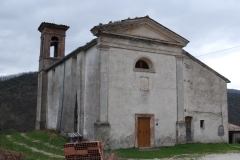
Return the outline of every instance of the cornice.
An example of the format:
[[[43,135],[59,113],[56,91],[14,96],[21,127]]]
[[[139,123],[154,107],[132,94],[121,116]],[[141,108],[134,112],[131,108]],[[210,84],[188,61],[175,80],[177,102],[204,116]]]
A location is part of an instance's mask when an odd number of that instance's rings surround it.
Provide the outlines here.
[[[57,35],[66,36],[66,32],[64,31],[60,32],[56,32],[49,30],[44,29],[44,31],[40,32],[43,34],[41,35],[48,34],[53,34]]]
[[[183,56],[181,55],[176,55],[176,57],[175,55],[176,59],[181,60],[183,60]]]
[[[120,38],[132,40],[139,41],[147,43],[156,43],[164,45],[174,46],[178,46],[178,47],[182,48],[185,46],[180,43],[178,43],[167,41],[156,39],[150,38],[139,36],[132,35],[126,34],[122,34],[109,32],[103,31],[103,33],[102,31],[100,35],[99,33],[99,37],[104,36],[114,37],[114,38],[118,37]]]
[[[109,46],[109,48],[115,48],[131,50],[144,52],[160,54],[167,55],[175,56],[180,55],[182,54],[182,50],[183,49],[179,48],[179,51],[175,51],[166,49],[165,47],[169,47],[167,46],[162,46],[165,48],[162,48],[157,45],[159,44],[148,45],[150,46],[144,45],[146,46],[138,45],[134,45],[127,43],[128,44],[124,43],[107,40],[107,41],[103,39],[99,41],[98,44],[100,44],[104,46]],[[123,39],[122,39],[123,41],[125,40]],[[152,46],[154,45],[154,47]],[[169,48],[171,48],[170,46]]]
[[[38,29],[41,33],[42,31],[45,27],[56,28],[61,29],[65,31],[69,29],[70,27],[65,25],[52,23],[44,22],[42,22],[38,28]]]
[[[109,50],[110,46],[102,43],[98,43],[96,47],[98,50]]]

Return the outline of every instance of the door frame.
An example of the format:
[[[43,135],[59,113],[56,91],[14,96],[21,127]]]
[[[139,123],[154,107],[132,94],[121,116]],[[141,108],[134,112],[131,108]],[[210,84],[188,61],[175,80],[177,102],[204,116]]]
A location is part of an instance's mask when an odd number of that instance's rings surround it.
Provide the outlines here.
[[[193,142],[193,128],[192,123],[193,117],[189,116],[186,116],[185,118],[186,130],[187,128],[187,121],[191,122],[190,123],[191,131],[190,129],[191,135],[190,134],[191,141],[187,141],[187,131],[186,134],[186,143],[190,143]]]
[[[137,133],[138,129],[138,118],[150,118],[150,147],[154,147],[155,145],[154,146],[155,132],[155,125],[154,118],[154,114],[135,114],[135,147],[138,148],[138,137]]]

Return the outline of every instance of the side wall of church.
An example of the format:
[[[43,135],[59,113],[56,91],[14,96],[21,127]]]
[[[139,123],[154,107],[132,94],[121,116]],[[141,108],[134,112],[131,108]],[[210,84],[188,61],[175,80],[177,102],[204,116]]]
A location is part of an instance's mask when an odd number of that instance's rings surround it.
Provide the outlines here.
[[[76,98],[76,92],[77,88],[75,87],[76,85],[76,58],[71,58],[59,65],[55,68],[49,71],[48,72],[48,90],[47,111],[47,128],[50,129],[54,129],[59,130],[65,132],[73,132],[74,126],[74,113]]]
[[[184,95],[185,117],[189,116],[192,117],[191,131],[192,133],[192,142],[211,143],[215,143],[224,142],[228,143],[228,120],[227,97],[227,89],[226,82],[218,76],[191,59],[185,57],[183,62],[184,74]],[[222,124],[224,128],[224,136],[219,136],[222,134],[221,129]],[[200,124],[202,120],[202,125]]]
[[[74,56],[68,59],[64,62],[48,72],[48,88],[47,121],[47,128],[59,130],[66,133],[71,132],[77,132],[82,133],[85,139],[94,140],[94,123],[99,120],[99,79],[100,75],[99,68],[99,54],[95,45],[93,47]]]

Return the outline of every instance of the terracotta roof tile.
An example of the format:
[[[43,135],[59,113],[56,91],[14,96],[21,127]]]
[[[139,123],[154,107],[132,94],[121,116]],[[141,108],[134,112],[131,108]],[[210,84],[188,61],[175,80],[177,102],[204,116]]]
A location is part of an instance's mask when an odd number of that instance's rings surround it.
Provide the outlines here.
[[[240,126],[234,125],[229,123],[228,126],[229,131],[240,131]]]

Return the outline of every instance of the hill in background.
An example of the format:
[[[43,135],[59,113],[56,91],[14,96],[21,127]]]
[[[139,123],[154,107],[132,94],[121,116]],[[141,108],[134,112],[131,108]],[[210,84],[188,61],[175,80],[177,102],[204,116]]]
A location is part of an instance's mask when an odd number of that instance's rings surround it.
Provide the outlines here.
[[[236,90],[228,89],[228,115],[229,123],[240,126],[240,90]]]
[[[228,92],[229,93],[233,93],[240,94],[240,90],[232,89],[228,89],[227,93]]]
[[[37,72],[31,72],[29,73],[25,73],[17,76],[13,76],[11,75],[12,78],[8,79],[8,77],[2,78],[0,82],[0,133],[4,131],[15,130],[20,132],[24,132],[34,130],[35,126],[37,97],[37,79],[38,75]]]
[[[37,95],[37,84],[38,72],[30,72],[28,73],[23,73],[15,75],[5,76],[0,77],[0,133],[5,131],[14,130],[21,132],[25,132],[34,130],[35,126],[36,113]],[[240,90],[228,89],[228,111],[229,123],[231,123],[240,126]]]

